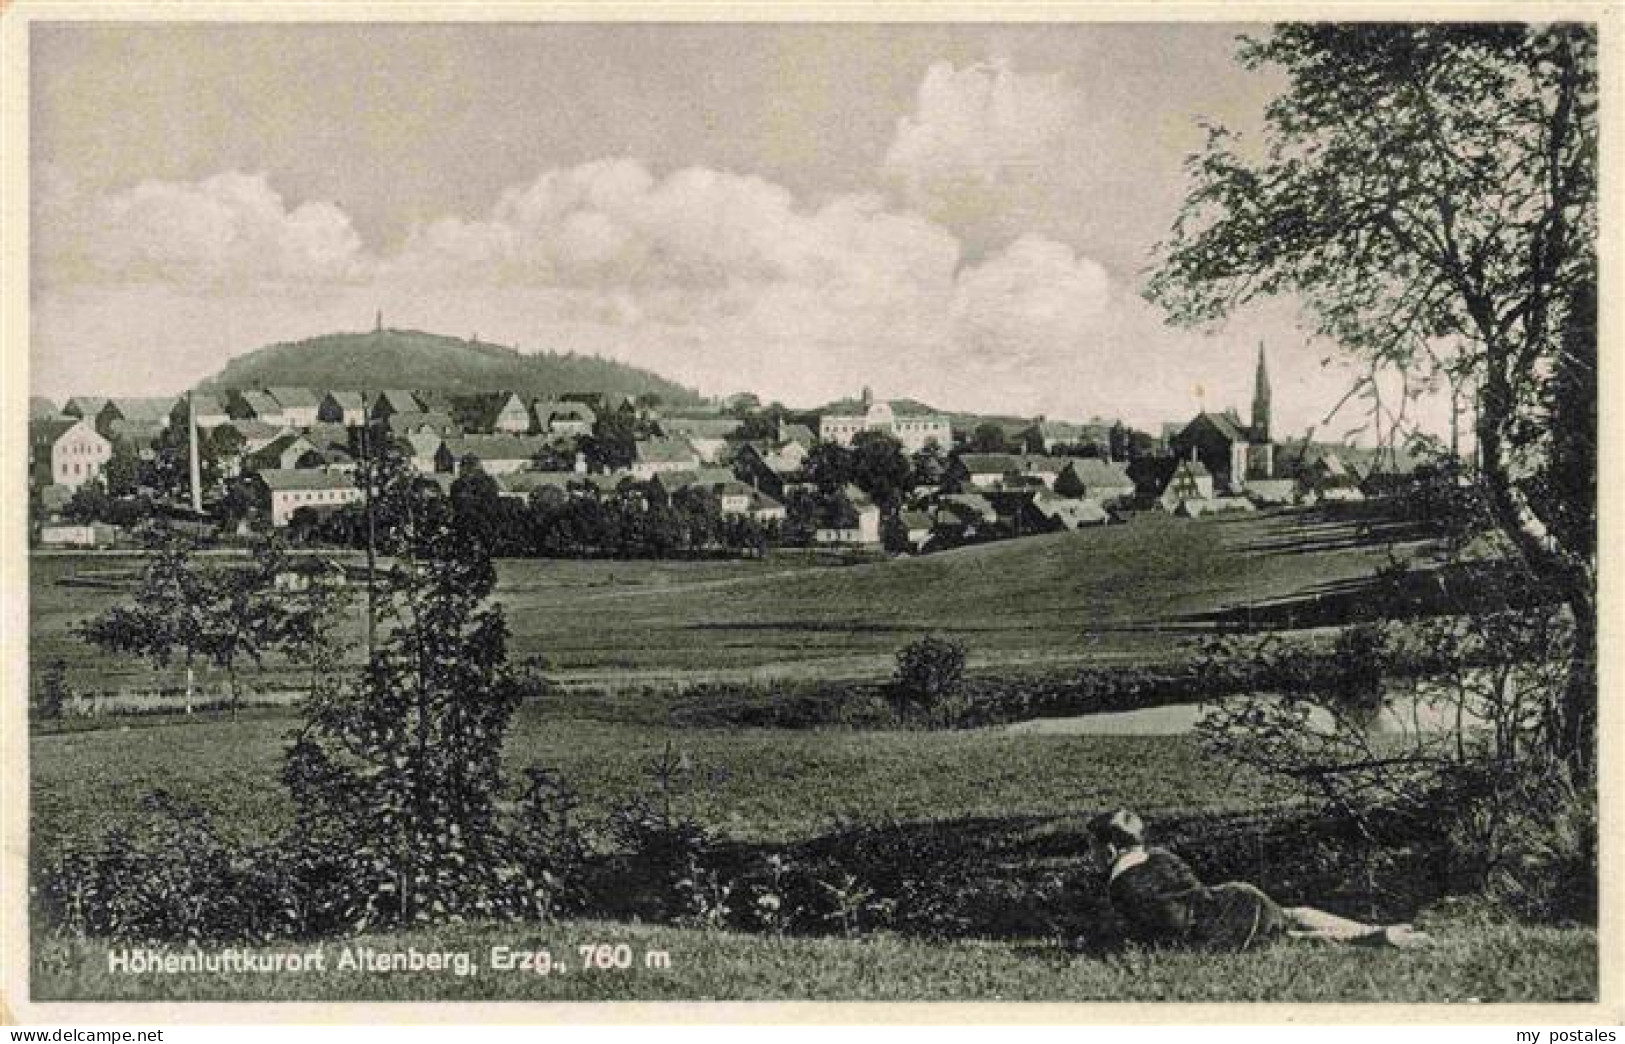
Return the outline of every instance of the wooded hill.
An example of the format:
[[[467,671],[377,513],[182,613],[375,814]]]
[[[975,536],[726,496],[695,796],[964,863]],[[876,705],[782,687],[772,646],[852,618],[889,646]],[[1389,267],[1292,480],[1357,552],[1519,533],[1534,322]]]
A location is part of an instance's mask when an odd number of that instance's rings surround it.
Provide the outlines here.
[[[201,384],[203,390],[282,386],[334,390],[398,388],[469,392],[510,390],[526,395],[548,396],[577,391],[593,391],[632,397],[650,392],[669,405],[694,404],[701,398],[695,391],[648,371],[596,356],[543,352],[524,354],[505,346],[410,330],[384,329],[376,332],[331,334],[300,341],[269,345],[231,360],[217,376]]]

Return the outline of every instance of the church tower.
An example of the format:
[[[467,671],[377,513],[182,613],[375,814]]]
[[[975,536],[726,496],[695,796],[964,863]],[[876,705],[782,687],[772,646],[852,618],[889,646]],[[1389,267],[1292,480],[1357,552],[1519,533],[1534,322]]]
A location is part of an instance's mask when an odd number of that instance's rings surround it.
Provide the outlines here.
[[[1266,444],[1271,441],[1271,392],[1263,344],[1261,340],[1259,348],[1255,380],[1255,390],[1252,408],[1252,426],[1251,437],[1254,442]]]

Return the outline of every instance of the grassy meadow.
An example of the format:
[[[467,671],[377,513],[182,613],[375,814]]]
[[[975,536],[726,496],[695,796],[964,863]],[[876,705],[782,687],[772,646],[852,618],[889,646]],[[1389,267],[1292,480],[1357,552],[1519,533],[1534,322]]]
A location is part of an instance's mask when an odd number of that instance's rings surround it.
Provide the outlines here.
[[[890,672],[894,651],[923,632],[942,632],[966,641],[974,667],[1164,661],[1181,639],[1205,629],[1209,616],[1234,607],[1307,597],[1368,576],[1391,555],[1414,556],[1420,544],[1360,539],[1352,523],[1301,510],[1225,518],[1175,519],[1153,511],[1120,526],[982,545],[914,558],[846,565],[790,555],[738,561],[503,560],[496,598],[506,607],[514,660],[543,656],[558,681],[619,686],[764,677],[870,679]],[[177,670],[161,676],[140,663],[104,656],[75,638],[72,627],[125,597],[121,591],[62,585],[63,576],[136,566],[133,556],[48,555],[31,559],[32,662],[36,668],[59,657],[67,663],[69,685],[86,690],[177,685]],[[254,682],[274,689],[298,682],[273,663]],[[360,635],[359,604],[343,625],[352,641]]]
[[[1442,915],[1421,897],[1359,890],[1335,855],[1306,871],[1297,797],[1208,756],[1189,735],[1080,735],[1000,727],[954,731],[668,727],[660,714],[638,713],[639,686],[766,673],[840,679],[885,675],[897,648],[924,631],[946,631],[969,644],[973,667],[1162,662],[1228,610],[1305,600],[1370,575],[1396,545],[1359,539],[1352,525],[1301,512],[1228,519],[1178,520],[1150,515],[1108,530],[1048,536],[892,562],[842,566],[781,557],[739,562],[501,562],[499,597],[507,608],[514,658],[544,654],[562,679],[627,684],[619,698],[566,691],[520,709],[503,751],[510,775],[542,763],[578,792],[589,824],[651,787],[647,768],[670,746],[690,760],[699,783],[677,798],[681,808],[741,852],[841,861],[858,826],[885,824],[903,850],[947,859],[915,868],[923,877],[962,878],[975,916],[949,941],[900,932],[784,938],[621,921],[568,920],[552,925],[471,924],[319,944],[332,954],[348,945],[470,951],[482,962],[491,946],[545,945],[569,963],[582,942],[617,942],[670,954],[670,968],[554,974],[264,976],[240,973],[145,977],[108,974],[103,942],[59,937],[37,917],[33,934],[34,999],[1036,1000],[1490,1001],[1587,999],[1596,996],[1596,932],[1497,924]],[[77,846],[136,816],[144,794],[158,788],[213,810],[224,831],[244,840],[266,840],[288,826],[293,812],[277,774],[297,713],[285,707],[225,716],[107,717],[54,724],[31,735],[31,832],[36,857]],[[1205,877],[1251,879],[1287,903],[1310,902],[1357,917],[1440,920],[1438,947],[1405,953],[1287,944],[1236,957],[1138,949],[1104,952],[1076,945],[1102,900],[1082,829],[1089,813],[1132,806]],[[73,623],[124,596],[54,583],[63,573],[129,565],[108,556],[34,558],[33,664],[63,656],[72,686],[155,685],[150,669],[87,652],[70,633]]]
[[[693,815],[739,841],[780,842],[816,835],[841,820],[899,819],[940,821],[1074,819],[1089,811],[1129,804],[1152,815],[1195,811],[1238,812],[1257,806],[1258,780],[1205,758],[1189,737],[1027,735],[999,729],[931,732],[834,730],[686,729],[556,718],[527,707],[520,713],[505,745],[505,766],[513,773],[532,763],[547,764],[579,791],[588,813],[601,813],[648,787],[646,768],[670,742],[703,770],[705,783],[685,799]],[[287,735],[297,722],[292,716],[267,716],[252,720],[125,727],[35,736],[31,745],[33,834],[37,846],[90,836],[131,816],[145,791],[159,787],[222,813],[233,830],[246,837],[267,836],[286,824],[292,809],[276,780]]]

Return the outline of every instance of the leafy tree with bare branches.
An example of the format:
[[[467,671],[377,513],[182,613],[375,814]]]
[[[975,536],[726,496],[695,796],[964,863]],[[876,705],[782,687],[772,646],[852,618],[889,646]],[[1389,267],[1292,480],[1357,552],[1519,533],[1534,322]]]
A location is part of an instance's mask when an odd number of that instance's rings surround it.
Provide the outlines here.
[[[1147,287],[1147,295],[1181,325],[1215,322],[1252,299],[1296,294],[1320,333],[1371,364],[1360,388],[1392,426],[1403,417],[1403,404],[1385,406],[1375,393],[1381,379],[1397,376],[1410,394],[1441,379],[1477,389],[1476,435],[1482,484],[1495,522],[1532,571],[1556,586],[1572,613],[1573,640],[1564,692],[1553,708],[1556,755],[1576,766],[1588,766],[1595,752],[1595,484],[1574,479],[1594,471],[1598,88],[1596,31],[1592,26],[1503,24],[1288,24],[1241,45],[1244,66],[1284,72],[1287,85],[1266,110],[1265,149],[1256,158],[1236,136],[1217,126],[1189,165],[1192,186]]]

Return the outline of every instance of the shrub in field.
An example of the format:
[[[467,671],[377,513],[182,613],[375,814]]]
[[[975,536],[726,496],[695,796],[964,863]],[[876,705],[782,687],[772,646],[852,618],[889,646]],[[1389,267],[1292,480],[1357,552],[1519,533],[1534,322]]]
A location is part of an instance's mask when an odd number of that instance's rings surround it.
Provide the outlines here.
[[[575,791],[553,773],[539,766],[531,766],[526,773],[526,782],[519,801],[514,831],[515,851],[527,877],[541,886],[541,894],[548,904],[548,912],[577,911],[586,903],[581,881],[591,854],[590,842],[579,814],[580,803]]]
[[[804,877],[793,860],[783,853],[774,853],[765,860],[758,873],[741,876],[738,889],[744,894],[738,908],[743,928],[782,936],[800,925],[806,909],[798,894],[804,883]]]
[[[1519,918],[1543,922],[1597,923],[1598,908],[1597,850],[1598,816],[1595,790],[1576,786],[1558,772],[1550,778],[1537,781],[1512,799],[1470,801],[1451,819],[1448,837],[1449,856],[1481,884],[1485,898]]]
[[[775,680],[702,684],[689,688],[673,700],[668,718],[671,725],[690,728],[737,725],[751,727],[801,729],[836,724],[890,724],[894,717],[883,700],[875,701],[880,686],[870,683]]]
[[[69,693],[66,681],[66,666],[64,661],[59,658],[50,662],[43,671],[38,685],[32,707],[35,717],[42,720],[54,720],[62,717]]]
[[[890,911],[890,904],[850,871],[833,875],[832,880],[820,880],[816,883],[827,895],[829,908],[823,918],[848,938],[854,938],[877,920],[883,920]]]
[[[69,933],[135,941],[203,942],[264,940],[288,934],[294,918],[285,881],[269,869],[276,864],[222,836],[206,811],[157,791],[143,799],[143,816],[106,834],[93,846],[61,853],[47,863],[41,876],[40,897],[59,928]]]
[[[1339,631],[1332,655],[1332,675],[1329,680],[1328,695],[1342,710],[1357,718],[1363,717],[1374,721],[1384,704],[1383,685],[1387,639],[1383,627],[1370,623],[1359,623]]]
[[[624,858],[622,885],[637,889],[634,905],[650,916],[710,927],[720,926],[728,917],[732,889],[713,863],[719,839],[702,823],[682,808],[688,794],[715,776],[667,743],[660,756],[646,767],[652,787],[649,793],[636,795],[612,811],[607,824],[610,837]]]
[[[928,635],[912,642],[897,653],[893,687],[896,701],[901,709],[933,714],[941,711],[949,701],[959,694],[964,681],[966,668],[966,646],[958,640],[935,635]]]

